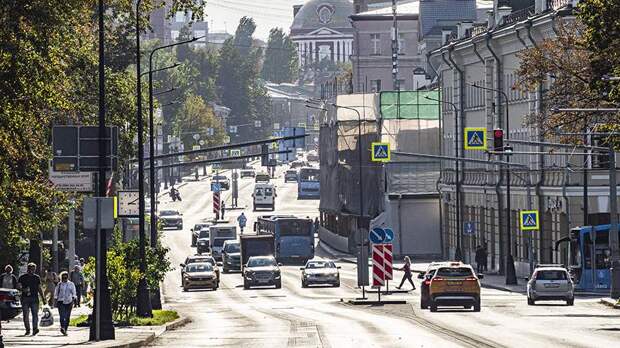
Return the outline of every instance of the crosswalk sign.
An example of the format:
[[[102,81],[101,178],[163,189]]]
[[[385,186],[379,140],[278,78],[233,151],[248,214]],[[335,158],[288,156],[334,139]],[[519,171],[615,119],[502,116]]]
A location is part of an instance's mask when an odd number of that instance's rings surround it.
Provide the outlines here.
[[[538,230],[539,228],[539,214],[538,210],[531,210],[527,211],[520,211],[520,224],[521,230]]]
[[[487,147],[486,128],[474,127],[465,127],[465,150],[486,150]]]
[[[372,145],[371,160],[374,162],[389,162],[391,157],[390,151],[390,147],[389,143],[375,142],[373,142]]]

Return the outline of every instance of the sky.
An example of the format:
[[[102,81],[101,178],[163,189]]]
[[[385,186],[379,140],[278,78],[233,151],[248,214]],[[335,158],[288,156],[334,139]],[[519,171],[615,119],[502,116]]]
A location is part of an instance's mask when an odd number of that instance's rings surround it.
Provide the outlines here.
[[[248,16],[253,18],[257,24],[257,28],[254,36],[259,39],[267,41],[270,29],[276,27],[282,27],[286,33],[288,31],[293,19],[293,5],[304,4],[305,0],[207,0],[205,8],[210,32],[219,32],[225,30],[233,35],[240,19],[244,16]]]

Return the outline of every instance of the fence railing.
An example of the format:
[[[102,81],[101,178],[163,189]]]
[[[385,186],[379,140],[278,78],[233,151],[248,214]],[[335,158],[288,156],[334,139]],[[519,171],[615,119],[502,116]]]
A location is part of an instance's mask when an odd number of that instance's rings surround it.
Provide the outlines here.
[[[508,15],[503,17],[502,22],[503,25],[508,25],[523,21],[534,14],[535,12],[535,6],[530,6],[514,12],[513,12]]]

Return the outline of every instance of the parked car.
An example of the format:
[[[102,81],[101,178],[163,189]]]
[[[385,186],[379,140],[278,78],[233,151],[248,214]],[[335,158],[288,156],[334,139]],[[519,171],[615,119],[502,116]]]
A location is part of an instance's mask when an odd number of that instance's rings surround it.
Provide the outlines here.
[[[206,228],[207,229],[211,224],[207,222],[202,222],[204,223],[198,223],[194,225],[195,226],[191,229],[192,237],[192,241],[191,245],[192,247],[196,247],[197,246],[197,242],[201,230]]]
[[[551,264],[542,264],[536,266],[527,284],[527,299],[528,305],[535,305],[536,301],[555,300],[565,301],[568,306],[574,305],[574,284],[567,269],[563,265]]]
[[[219,283],[213,267],[210,263],[203,262],[205,263],[192,263],[185,266],[185,270],[183,278],[183,291],[188,291],[189,289],[200,288],[210,288],[213,290],[217,290]]]
[[[301,280],[302,288],[305,288],[313,284],[328,284],[336,287],[340,287],[340,281],[339,272],[340,266],[336,266],[333,261],[315,261],[311,260],[306,262],[305,266],[301,268]]]
[[[159,220],[161,224],[162,228],[169,228],[173,227],[179,230],[183,230],[183,221],[182,214],[175,210],[162,210],[159,214]]]
[[[185,262],[180,264],[181,270],[181,278],[182,280],[185,272],[185,267],[190,264],[197,263],[207,263],[211,264],[217,277],[218,284],[219,286],[220,275],[220,271],[219,267],[222,263],[217,263],[215,259],[210,255],[193,255],[186,258]]]
[[[0,288],[0,304],[1,320],[7,320],[15,318],[21,311],[21,306],[19,292],[18,290],[12,289]]]
[[[221,175],[214,175],[211,180],[211,184],[215,183],[219,183],[222,190],[229,190],[230,188],[230,181],[227,176]]]
[[[240,177],[242,178],[249,177],[253,178],[256,176],[256,172],[252,169],[244,169],[240,171]]]
[[[296,182],[297,182],[298,176],[297,171],[295,170],[287,170],[285,173],[284,177],[284,181],[287,182],[291,181]]]
[[[425,272],[418,274],[418,279],[422,280],[420,288],[420,309],[428,309],[430,300],[429,289],[430,282],[435,274],[437,269],[441,266],[451,264],[448,262],[432,262],[427,268]]]
[[[225,240],[223,246],[222,254],[223,266],[223,272],[226,273],[230,272],[232,270],[241,270],[240,251],[240,242],[237,240]]]
[[[472,307],[475,312],[481,311],[480,290],[480,284],[479,280],[483,275],[476,275],[471,266],[460,262],[455,262],[439,267],[432,278],[429,285],[429,304],[431,312],[436,312],[439,306],[462,306],[467,309]]]
[[[248,262],[244,267],[243,275],[244,281],[244,290],[254,286],[273,286],[277,289],[281,288],[281,274],[279,266],[282,265],[277,263],[274,256],[254,256],[249,258]]]

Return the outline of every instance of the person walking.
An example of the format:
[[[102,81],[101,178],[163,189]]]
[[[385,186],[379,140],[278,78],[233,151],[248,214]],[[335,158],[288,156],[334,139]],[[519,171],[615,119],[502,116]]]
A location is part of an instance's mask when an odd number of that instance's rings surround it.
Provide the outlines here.
[[[76,288],[73,282],[69,280],[69,275],[66,271],[62,272],[60,276],[61,280],[56,287],[54,293],[54,300],[58,309],[60,320],[60,332],[66,337],[72,309],[74,303],[77,303],[77,299]]]
[[[11,265],[6,265],[4,269],[5,271],[6,272],[1,275],[0,276],[0,286],[1,288],[12,289],[17,289],[17,285],[18,281],[17,277],[13,274],[13,269]]]
[[[477,273],[482,273],[483,269],[483,252],[482,246],[478,245],[476,248],[475,254],[476,270]]]
[[[401,289],[404,284],[405,280],[408,280],[409,282],[412,286],[412,290],[416,290],[415,284],[413,282],[412,278],[411,265],[411,261],[409,257],[405,255],[404,259],[404,263],[403,267],[398,269],[399,270],[404,271],[404,274],[400,284],[397,288],[397,289]]]
[[[74,266],[74,270],[70,273],[69,277],[71,282],[75,285],[77,298],[76,305],[79,308],[81,304],[81,300],[83,289],[85,285],[84,277],[81,270],[79,266],[75,265],[77,266]]]
[[[34,336],[39,333],[38,324],[39,320],[38,316],[39,304],[39,296],[44,299],[44,294],[41,285],[41,279],[36,273],[37,264],[31,263],[27,264],[27,273],[19,277],[18,282],[18,286],[21,290],[21,298],[23,318],[24,325],[26,330],[25,335],[30,335],[30,314],[32,314],[32,335]]]
[[[224,200],[222,200],[221,205],[221,219],[224,220],[225,218],[226,205]]]
[[[58,277],[56,273],[48,269],[46,270],[43,278],[44,289],[44,295],[43,297],[44,303],[52,307],[54,306],[53,299],[53,295],[55,288],[58,283]]]
[[[246,225],[247,221],[247,219],[243,212],[241,212],[237,219],[240,229],[241,233],[243,233],[243,231]]]
[[[487,245],[488,244],[484,243],[482,249],[482,257],[483,271],[486,272],[488,271],[488,256]]]

